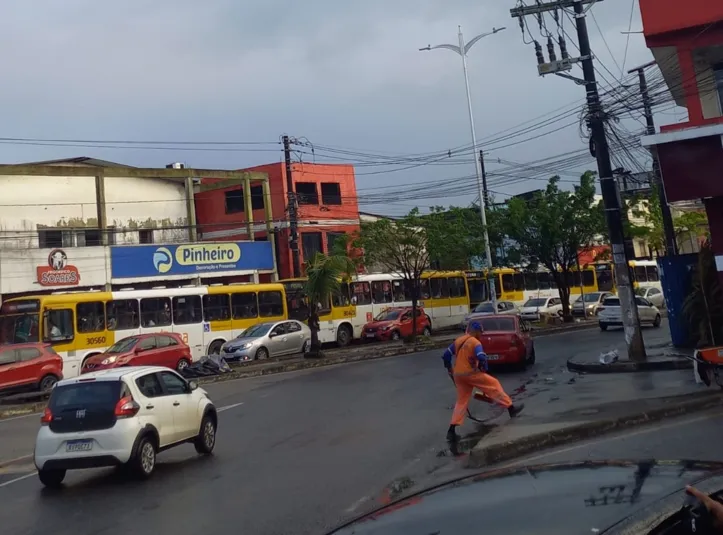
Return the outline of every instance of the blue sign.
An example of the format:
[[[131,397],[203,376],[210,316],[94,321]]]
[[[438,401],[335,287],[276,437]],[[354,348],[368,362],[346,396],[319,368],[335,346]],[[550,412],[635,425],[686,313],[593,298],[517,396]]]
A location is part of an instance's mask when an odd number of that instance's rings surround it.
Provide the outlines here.
[[[175,245],[163,245],[117,246],[111,247],[111,267],[112,277],[116,279],[181,275],[206,275],[237,271],[275,270],[271,242],[232,242],[216,243],[210,242]]]

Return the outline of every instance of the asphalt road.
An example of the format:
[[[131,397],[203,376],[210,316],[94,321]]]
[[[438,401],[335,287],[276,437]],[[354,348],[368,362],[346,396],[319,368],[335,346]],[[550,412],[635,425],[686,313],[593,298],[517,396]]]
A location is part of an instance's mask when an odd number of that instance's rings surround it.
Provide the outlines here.
[[[155,477],[144,483],[123,479],[112,470],[70,472],[62,492],[47,492],[36,479],[31,457],[38,416],[0,421],[0,524],[5,532],[13,535],[91,533],[117,534],[173,533],[177,535],[234,533],[283,534],[322,533],[341,521],[375,507],[399,495],[463,473],[462,459],[449,454],[444,438],[454,400],[454,390],[441,365],[440,351],[212,385],[207,389],[221,411],[217,448],[212,458],[197,457],[191,445],[162,454]],[[533,375],[564,366],[566,359],[589,349],[594,353],[622,339],[622,333],[590,330],[548,336],[536,339],[537,366],[525,372],[498,374],[506,390],[511,393]],[[646,330],[646,340],[654,343],[664,340],[668,332],[665,323],[662,329]],[[474,423],[468,422],[463,430],[475,432]]]

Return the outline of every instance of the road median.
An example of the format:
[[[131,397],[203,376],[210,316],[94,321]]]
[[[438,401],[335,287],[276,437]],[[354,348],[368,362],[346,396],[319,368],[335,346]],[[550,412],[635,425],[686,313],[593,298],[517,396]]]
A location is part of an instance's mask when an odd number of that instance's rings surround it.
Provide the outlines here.
[[[528,392],[513,402],[518,403],[524,398],[525,410],[518,418],[510,419],[506,413],[488,422],[488,431],[470,451],[469,462],[472,467],[483,467],[522,457],[548,449],[696,412],[723,407],[723,394],[717,389],[708,389],[692,383],[689,371],[679,370],[661,374],[651,372],[641,381],[643,372],[613,376],[609,374],[571,377],[569,373],[561,372],[558,379],[548,377],[541,381],[545,385],[530,384]]]

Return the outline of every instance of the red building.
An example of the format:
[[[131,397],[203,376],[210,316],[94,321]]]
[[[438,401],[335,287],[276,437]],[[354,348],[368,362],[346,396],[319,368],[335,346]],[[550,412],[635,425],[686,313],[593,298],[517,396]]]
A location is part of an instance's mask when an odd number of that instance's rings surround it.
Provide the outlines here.
[[[358,231],[360,226],[354,170],[353,165],[294,163],[292,167],[292,181],[297,200],[299,247],[301,266],[317,252],[328,253],[339,236]],[[247,239],[247,200],[242,186],[236,185],[229,187],[195,194],[197,224],[203,240]],[[266,174],[269,178],[271,211],[276,239],[276,259],[280,278],[293,277],[288,210],[288,193],[286,172],[284,163],[274,163],[243,169],[247,171]],[[266,240],[265,198],[261,184],[252,183],[250,190],[254,240]]]
[[[643,146],[656,148],[659,159],[664,187],[668,202],[686,201],[702,199],[705,204],[719,276],[723,283],[723,143],[723,3],[719,0],[639,0],[646,42],[661,69],[668,90],[677,104],[688,109],[688,121],[660,127],[660,133],[641,138]],[[651,88],[654,98],[661,93]]]

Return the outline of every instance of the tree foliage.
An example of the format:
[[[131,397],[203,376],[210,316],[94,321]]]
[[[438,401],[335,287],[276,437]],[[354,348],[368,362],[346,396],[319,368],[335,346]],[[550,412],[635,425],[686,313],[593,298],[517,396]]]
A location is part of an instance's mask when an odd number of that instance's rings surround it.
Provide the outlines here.
[[[318,252],[306,265],[306,272],[307,278],[305,286],[305,292],[309,305],[309,325],[311,332],[311,356],[319,356],[320,344],[318,335],[320,327],[319,320],[319,304],[329,302],[333,296],[339,294],[342,280],[347,279],[356,272],[356,267],[350,258],[345,255],[324,255]]]
[[[579,185],[572,192],[559,189],[559,176],[552,177],[544,191],[537,193],[530,201],[515,197],[509,200],[502,224],[503,230],[508,237],[516,242],[520,253],[528,261],[544,266],[552,273],[558,288],[563,307],[563,316],[570,318],[569,304],[571,273],[577,267],[579,250],[594,244],[597,237],[605,232],[604,213],[600,204],[595,202],[595,173],[588,171],[581,176]]]
[[[439,206],[432,208],[430,215],[422,216],[430,259],[432,266],[440,270],[463,270],[470,269],[471,258],[484,256],[485,252],[484,230],[478,208],[465,208],[453,207],[445,208]]]
[[[429,268],[430,250],[428,243],[436,244],[439,238],[436,234],[443,225],[439,217],[430,218],[420,215],[419,210],[415,208],[409,214],[396,220],[380,219],[374,222],[362,223],[360,232],[353,244],[355,248],[363,250],[365,265],[378,267],[387,272],[399,273],[412,290],[413,333],[416,333],[417,319],[416,312],[420,293],[419,286],[422,273]]]
[[[666,250],[665,236],[663,222],[661,203],[657,188],[653,187],[646,198],[634,197],[628,204],[629,211],[633,216],[642,220],[642,224],[630,224],[628,229],[632,237],[646,240],[650,248],[659,256],[664,255]],[[707,226],[707,217],[705,213],[697,212],[685,212],[674,218],[673,223],[675,237],[677,242],[686,235],[691,233],[697,237]]]

